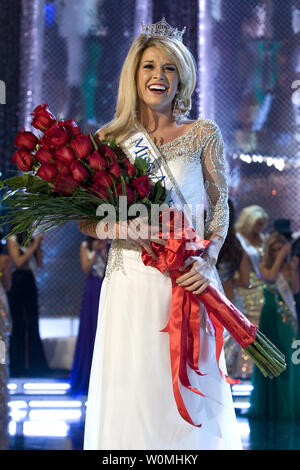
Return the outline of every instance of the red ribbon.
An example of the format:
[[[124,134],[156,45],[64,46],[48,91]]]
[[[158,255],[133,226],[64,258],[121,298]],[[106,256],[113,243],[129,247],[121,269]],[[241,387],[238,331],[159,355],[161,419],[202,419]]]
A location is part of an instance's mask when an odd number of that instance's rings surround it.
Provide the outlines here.
[[[183,227],[184,214],[180,211],[173,211],[168,233],[159,232],[159,236],[164,239],[168,238],[165,246],[152,243],[153,250],[157,256],[156,260],[144,249],[142,253],[142,259],[145,265],[154,267],[164,274],[168,270],[172,283],[172,289],[171,310],[168,325],[161,331],[169,333],[169,342],[171,362],[173,391],[179,413],[187,422],[200,428],[201,424],[195,424],[187,411],[180,392],[179,383],[191,391],[205,397],[199,390],[191,385],[187,373],[187,364],[199,375],[204,375],[198,369],[200,350],[200,305],[197,298],[204,304],[215,330],[216,358],[220,374],[226,382],[232,384],[241,382],[230,378],[222,372],[219,366],[219,360],[223,345],[224,326],[234,339],[244,348],[253,342],[256,337],[257,326],[252,324],[223,294],[210,284],[202,294],[196,295],[177,284],[176,279],[183,275],[184,271],[179,271],[185,260],[191,256],[200,256],[211,242],[199,238],[193,229],[189,227]],[[187,243],[191,243],[187,250]]]

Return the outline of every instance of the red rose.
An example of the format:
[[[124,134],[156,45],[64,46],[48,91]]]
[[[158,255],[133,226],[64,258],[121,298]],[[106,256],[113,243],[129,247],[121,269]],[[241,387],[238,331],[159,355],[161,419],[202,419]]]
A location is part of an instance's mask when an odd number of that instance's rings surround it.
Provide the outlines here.
[[[134,192],[125,182],[126,189],[127,203],[132,204],[130,203],[134,202],[135,197]],[[117,187],[117,192],[119,196],[123,196],[123,190],[122,183],[120,183]]]
[[[55,123],[49,129],[45,131],[45,134],[44,134],[47,145],[48,145],[53,148],[56,148],[60,146],[64,145],[68,142],[69,138],[68,134],[67,133],[64,129],[64,128]]]
[[[50,145],[49,147],[47,140],[47,136],[44,134],[40,139],[39,141],[40,145],[49,150],[50,149]]]
[[[134,176],[136,171],[134,165],[132,165],[130,161],[127,158],[121,162],[125,165],[126,169],[127,172],[130,177]]]
[[[13,157],[12,156],[12,161],[20,170],[24,172],[32,170],[32,169],[34,162],[34,156],[25,150],[24,149],[20,149],[15,151]]]
[[[28,150],[31,151],[35,149],[36,145],[38,142],[38,138],[31,132],[23,130],[22,132],[20,131],[18,132],[14,142],[15,147],[24,147]]]
[[[101,185],[97,183],[95,183],[91,186],[90,190],[91,192],[101,199],[104,199],[109,200],[109,195],[106,189]]]
[[[89,136],[82,134],[81,134],[77,136],[71,141],[70,146],[74,151],[79,159],[84,158],[85,158],[90,154],[93,152],[94,148]]]
[[[72,176],[65,175],[59,174],[54,184],[53,191],[56,192],[63,194],[71,194],[78,185],[78,182],[74,180]]]
[[[65,164],[69,164],[75,160],[75,155],[71,148],[66,146],[67,145],[63,145],[56,150],[55,154],[58,160]]]
[[[113,186],[113,178],[110,176],[111,175],[104,170],[102,170],[97,172],[96,172],[93,178],[93,181],[97,184],[101,185],[105,188],[107,184],[110,188]]]
[[[139,176],[141,177],[134,178],[131,182],[132,186],[136,189],[140,197],[143,198],[147,197],[150,193],[150,179],[146,176]]]
[[[117,162],[115,161],[113,161],[110,165],[109,172],[117,179],[119,179],[121,174],[121,169]]]
[[[55,157],[51,152],[51,151],[41,146],[37,151],[35,154],[35,158],[40,162],[49,164],[54,162],[55,158]]]
[[[63,175],[70,175],[70,171],[68,167],[62,162],[58,160],[56,162],[55,160],[55,165],[59,173]]]
[[[103,156],[99,154],[99,152],[98,151],[94,151],[87,159],[88,162],[91,167],[92,168],[96,170],[101,170],[107,167],[107,162]]]
[[[73,177],[76,181],[81,182],[86,179],[88,178],[89,174],[88,170],[80,163],[77,161],[76,161],[72,163],[70,167]]]
[[[36,107],[31,115],[35,116],[34,117],[31,123],[33,127],[43,131],[49,129],[56,120],[53,114],[49,111],[48,107],[48,103],[43,104],[45,105],[40,105]]]
[[[69,136],[75,137],[82,133],[80,128],[74,120],[70,119],[65,121],[64,122],[64,126]]]
[[[49,182],[53,182],[56,177],[58,173],[58,171],[55,165],[45,163],[41,165],[36,174],[41,178]]]
[[[109,146],[105,144],[106,145],[101,145],[99,149],[99,152],[104,156],[110,160],[113,161],[113,160],[117,160],[117,157],[115,153]]]

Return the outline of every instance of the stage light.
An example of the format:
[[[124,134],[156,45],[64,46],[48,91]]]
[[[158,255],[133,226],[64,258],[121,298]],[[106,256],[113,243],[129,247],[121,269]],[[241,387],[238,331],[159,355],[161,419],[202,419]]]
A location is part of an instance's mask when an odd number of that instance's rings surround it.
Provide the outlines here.
[[[57,422],[51,422],[25,421],[23,424],[23,436],[42,436],[63,437],[67,437],[69,430],[69,426],[65,421]]]
[[[23,422],[27,415],[27,410],[16,409],[12,409],[9,413],[9,415],[14,422]]]
[[[241,422],[238,422],[238,428],[241,436],[245,437],[249,435],[250,433],[250,427],[248,422],[247,421],[243,422],[245,421]]]
[[[199,68],[198,66],[199,86],[200,91],[201,89],[201,94],[199,94],[198,107],[198,114],[200,117],[204,117],[207,111],[206,109],[205,98],[207,90],[207,67],[205,62],[206,60],[206,51],[207,47],[206,34],[207,34],[206,29],[205,19],[206,7],[206,0],[199,0],[198,7],[198,60]]]
[[[30,408],[80,408],[82,405],[81,401],[77,400],[32,400],[28,402]]]
[[[17,425],[16,421],[13,420],[8,423],[8,433],[10,436],[14,436],[16,433]]]
[[[13,409],[18,409],[27,408],[27,402],[23,400],[13,400],[8,402],[8,406]]]
[[[29,416],[30,421],[72,421],[76,420],[77,421],[81,418],[82,414],[81,410],[73,409],[36,409],[30,411],[28,416]]]
[[[7,386],[8,390],[13,391],[17,389],[17,384],[13,383],[9,383]]]
[[[246,409],[250,408],[250,403],[248,402],[234,402],[234,408],[237,409]]]
[[[35,382],[31,383],[29,382],[23,384],[23,388],[26,390],[34,391],[35,390],[48,390],[46,391],[57,390],[66,391],[70,388],[70,384],[66,383],[45,382],[41,383],[39,382]]]
[[[250,384],[234,384],[236,385],[232,385],[232,391],[235,392],[251,392],[253,390],[253,386]]]

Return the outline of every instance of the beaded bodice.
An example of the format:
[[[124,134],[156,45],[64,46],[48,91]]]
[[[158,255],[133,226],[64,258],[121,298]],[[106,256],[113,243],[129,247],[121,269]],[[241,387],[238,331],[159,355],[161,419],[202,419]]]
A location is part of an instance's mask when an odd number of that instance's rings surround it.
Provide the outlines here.
[[[224,155],[223,142],[222,136],[218,127],[212,120],[206,119],[199,119],[194,124],[185,134],[169,142],[158,147],[164,158],[167,162],[188,204],[192,204],[195,212],[197,206],[206,206],[206,217],[204,231],[206,233],[199,233],[200,236],[210,237],[213,232],[217,232],[224,239],[226,235],[228,226],[228,191],[227,186],[226,163]],[[201,215],[197,212],[197,218]]]
[[[217,235],[224,240],[228,230],[228,198],[226,164],[223,148],[223,140],[219,128],[211,119],[198,119],[186,133],[169,142],[156,146],[167,163],[172,174],[186,202],[190,207],[197,222],[197,231],[200,237],[210,238],[213,233]],[[106,274],[117,267],[122,267],[121,254],[123,249],[137,249],[135,245],[125,240],[113,240],[109,254]],[[204,207],[206,211],[206,217],[204,223]]]

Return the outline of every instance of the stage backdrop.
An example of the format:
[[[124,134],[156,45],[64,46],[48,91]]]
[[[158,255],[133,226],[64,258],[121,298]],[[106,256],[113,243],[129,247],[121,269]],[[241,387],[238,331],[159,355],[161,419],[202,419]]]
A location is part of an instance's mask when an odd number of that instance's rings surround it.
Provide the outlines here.
[[[191,49],[198,64],[198,82],[193,98],[192,119],[203,116],[216,120],[224,136],[230,173],[230,194],[238,211],[249,204],[259,204],[270,214],[270,230],[275,218],[283,217],[291,219],[293,230],[299,230],[300,194],[299,174],[300,150],[300,83],[298,83],[300,68],[300,5],[298,0],[196,0],[71,0],[31,0],[15,1],[4,1],[1,20],[4,24],[6,14],[15,32],[7,28],[8,48],[4,60],[12,65],[11,74],[0,78],[7,81],[8,96],[12,95],[11,106],[2,106],[0,114],[1,123],[9,127],[6,136],[1,124],[1,171],[8,176],[12,169],[8,162],[16,129],[16,116],[18,128],[30,128],[30,113],[37,104],[48,102],[51,111],[63,118],[75,118],[85,131],[95,131],[113,117],[120,70],[132,40],[140,31],[140,21],[157,22],[163,15],[170,24],[179,28],[187,27],[183,42]],[[39,273],[40,309],[42,318],[70,317],[78,319],[84,277],[79,266],[79,248],[82,237],[74,223],[45,235],[43,244],[45,263]],[[19,38],[20,49],[14,47],[13,38]],[[1,27],[1,44],[5,42],[4,31]]]

